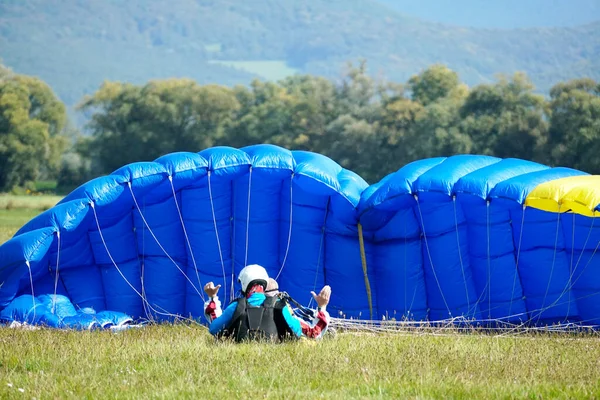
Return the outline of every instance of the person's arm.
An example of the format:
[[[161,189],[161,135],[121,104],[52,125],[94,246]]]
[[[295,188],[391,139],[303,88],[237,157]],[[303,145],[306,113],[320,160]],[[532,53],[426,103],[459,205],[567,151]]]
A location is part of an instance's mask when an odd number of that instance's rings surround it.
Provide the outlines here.
[[[232,302],[234,303],[229,304],[227,308],[223,311],[221,315],[212,320],[209,327],[209,331],[213,336],[218,334],[229,325],[236,310],[237,306],[237,302]]]
[[[220,300],[219,301],[217,294],[221,285],[214,286],[213,282],[210,282],[205,285],[204,290],[207,295],[210,298],[204,302],[204,312],[205,316],[210,323],[209,331],[212,335],[216,335],[221,332],[224,328],[228,326],[235,312],[237,306],[237,302],[232,303],[222,312]]]
[[[213,321],[222,315],[221,303],[217,295],[213,296],[215,297],[210,298],[204,302],[204,313],[205,317],[209,323]]]
[[[317,313],[311,324],[310,324],[303,320],[294,316],[289,306],[284,307],[283,311],[283,315],[288,325],[297,337],[305,336],[309,338],[318,339],[324,334],[330,321],[330,317],[326,310],[326,307],[329,302],[331,293],[331,289],[329,286],[325,286],[318,295],[315,292],[311,292],[318,305]]]
[[[292,310],[291,312],[289,306],[285,306],[282,311],[285,320],[292,331],[298,338],[303,336],[308,338],[317,339],[321,338],[326,331],[330,320],[329,315],[324,309],[320,309],[317,313],[311,324],[293,315]]]

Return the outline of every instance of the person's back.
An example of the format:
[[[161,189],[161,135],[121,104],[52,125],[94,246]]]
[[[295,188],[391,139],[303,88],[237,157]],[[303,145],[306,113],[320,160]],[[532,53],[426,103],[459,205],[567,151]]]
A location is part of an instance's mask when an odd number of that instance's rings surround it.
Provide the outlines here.
[[[205,316],[211,322],[209,329],[211,334],[220,337],[231,337],[237,342],[252,340],[267,340],[272,341],[304,337],[319,338],[329,322],[325,310],[319,311],[314,327],[294,317],[290,308],[284,300],[277,297],[265,296],[265,290],[269,279],[265,269],[258,265],[250,265],[241,270],[239,277],[243,296],[232,303],[222,312],[217,295],[220,285],[215,287],[211,281],[203,288],[210,298],[205,304]],[[330,289],[327,285],[318,296],[312,293],[316,297],[328,304]]]
[[[236,307],[229,324],[224,330],[223,335],[231,337],[237,342],[252,340],[257,341],[273,341],[282,340],[289,328],[282,314],[282,308],[286,305],[276,298],[260,296],[261,293],[255,293],[249,298],[243,297],[236,300]]]

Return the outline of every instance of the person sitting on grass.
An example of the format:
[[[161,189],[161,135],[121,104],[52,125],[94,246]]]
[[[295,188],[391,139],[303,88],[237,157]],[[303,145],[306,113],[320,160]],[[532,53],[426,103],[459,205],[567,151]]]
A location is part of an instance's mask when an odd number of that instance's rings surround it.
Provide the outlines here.
[[[252,340],[281,341],[287,337],[296,338],[320,338],[329,321],[329,317],[324,310],[319,312],[316,318],[317,322],[312,325],[295,317],[290,309],[283,300],[275,297],[270,297],[268,302],[265,293],[269,279],[267,272],[261,265],[247,265],[240,273],[238,280],[241,285],[242,296],[231,303],[223,312],[217,294],[221,285],[214,286],[213,282],[206,283],[204,290],[209,298],[205,303],[205,316],[210,323],[209,331],[213,336],[233,338],[237,342]],[[324,308],[329,302],[331,291],[330,286],[325,286],[318,295],[312,293],[320,308]]]

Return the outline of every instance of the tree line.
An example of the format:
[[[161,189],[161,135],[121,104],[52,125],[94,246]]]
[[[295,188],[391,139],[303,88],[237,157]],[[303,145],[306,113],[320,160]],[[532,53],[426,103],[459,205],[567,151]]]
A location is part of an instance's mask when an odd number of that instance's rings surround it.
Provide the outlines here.
[[[344,75],[337,81],[309,75],[296,75],[277,82],[254,81],[248,86],[201,85],[189,79],[172,79],[152,81],[142,85],[106,81],[94,94],[83,99],[77,109],[88,116],[85,134],[75,132],[67,123],[65,108],[47,85],[35,78],[13,74],[6,69],[0,70],[0,191],[41,177],[57,179],[61,187],[70,188],[96,176],[106,174],[130,162],[151,160],[173,151],[197,151],[216,145],[239,147],[260,143],[270,143],[292,149],[306,150],[325,154],[373,183],[412,160],[463,153],[481,154],[528,159],[551,165],[567,166],[600,174],[600,84],[590,79],[577,79],[556,84],[547,96],[539,94],[525,75],[520,73],[471,88],[462,83],[455,72],[442,65],[434,65],[403,83],[375,79],[367,73],[366,63],[349,65]]]

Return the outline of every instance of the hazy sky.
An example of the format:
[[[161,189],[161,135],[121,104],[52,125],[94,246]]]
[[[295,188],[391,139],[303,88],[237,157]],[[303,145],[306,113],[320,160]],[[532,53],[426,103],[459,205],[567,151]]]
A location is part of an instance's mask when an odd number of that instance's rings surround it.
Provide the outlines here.
[[[600,0],[379,0],[403,13],[421,18],[426,20],[456,25],[489,28],[514,28],[560,26],[574,26],[600,20]]]

